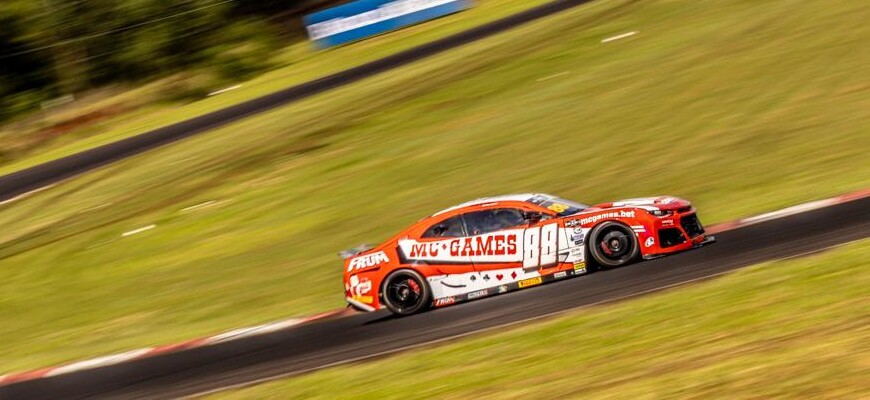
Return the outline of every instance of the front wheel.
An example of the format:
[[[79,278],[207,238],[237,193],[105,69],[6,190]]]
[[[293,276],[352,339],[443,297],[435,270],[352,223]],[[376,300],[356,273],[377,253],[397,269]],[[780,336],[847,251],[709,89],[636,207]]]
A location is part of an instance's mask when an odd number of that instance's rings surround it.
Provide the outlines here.
[[[639,256],[639,246],[635,234],[629,227],[621,223],[612,221],[608,221],[593,228],[589,236],[590,240],[588,241],[589,251],[593,259],[602,267],[611,268],[622,266],[634,261]]]
[[[428,308],[431,297],[431,291],[425,279],[418,273],[412,270],[400,270],[393,273],[386,278],[383,288],[383,299],[386,306],[392,313],[399,315],[408,315],[413,314]]]

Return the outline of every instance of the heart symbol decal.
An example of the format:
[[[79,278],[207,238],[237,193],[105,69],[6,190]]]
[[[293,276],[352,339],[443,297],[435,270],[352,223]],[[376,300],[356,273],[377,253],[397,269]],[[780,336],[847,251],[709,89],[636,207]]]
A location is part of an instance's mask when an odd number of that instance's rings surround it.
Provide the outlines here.
[[[503,276],[502,274],[498,274],[494,276],[500,281],[501,279],[502,281]]]

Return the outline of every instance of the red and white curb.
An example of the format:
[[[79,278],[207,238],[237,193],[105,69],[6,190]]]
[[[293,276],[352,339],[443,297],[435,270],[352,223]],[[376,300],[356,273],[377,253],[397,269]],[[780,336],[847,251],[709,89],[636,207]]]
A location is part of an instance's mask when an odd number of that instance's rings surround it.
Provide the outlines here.
[[[809,202],[762,214],[733,221],[717,224],[706,228],[706,231],[711,234],[727,231],[763,222],[781,218],[818,209],[849,202],[861,199],[866,197],[870,197],[870,189],[864,189],[827,199]]]
[[[213,336],[191,340],[175,344],[150,347],[72,363],[60,366],[40,369],[21,373],[14,373],[0,376],[0,386],[37,379],[51,377],[84,370],[119,364],[131,361],[184,350],[212,345],[281,330],[319,320],[349,314],[355,312],[348,309],[340,309],[303,318],[293,318],[276,322],[250,327],[237,329]]]
[[[191,340],[180,343],[145,348],[68,364],[19,373],[13,373],[0,376],[0,386],[37,379],[61,375],[84,370],[114,365],[154,356],[164,354],[226,342],[277,331],[323,319],[348,315],[357,313],[350,309],[341,309],[302,318],[294,318],[256,326],[237,329],[231,331],[208,337]],[[864,189],[836,197],[805,203],[760,215],[714,225],[706,228],[707,232],[712,234],[731,230],[804,212],[870,197],[870,189]]]

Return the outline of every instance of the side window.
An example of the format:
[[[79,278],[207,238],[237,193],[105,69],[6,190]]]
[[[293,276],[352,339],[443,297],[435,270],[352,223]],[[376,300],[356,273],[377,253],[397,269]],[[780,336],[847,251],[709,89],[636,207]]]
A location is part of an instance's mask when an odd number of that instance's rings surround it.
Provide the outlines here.
[[[426,238],[455,237],[460,237],[464,236],[464,233],[462,225],[462,220],[460,216],[455,216],[430,226],[421,237]]]
[[[478,235],[492,232],[526,225],[527,221],[523,217],[522,212],[517,209],[503,208],[497,209],[485,210],[464,214],[465,221],[467,226],[469,235]]]

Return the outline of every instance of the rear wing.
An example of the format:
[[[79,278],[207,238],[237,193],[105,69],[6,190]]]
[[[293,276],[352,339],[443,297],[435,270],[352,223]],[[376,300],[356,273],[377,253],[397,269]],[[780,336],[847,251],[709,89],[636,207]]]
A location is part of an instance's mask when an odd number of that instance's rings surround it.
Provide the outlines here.
[[[353,248],[341,251],[337,254],[343,259],[347,259],[355,256],[356,255],[369,250],[374,247],[368,244],[367,244],[363,244]]]

